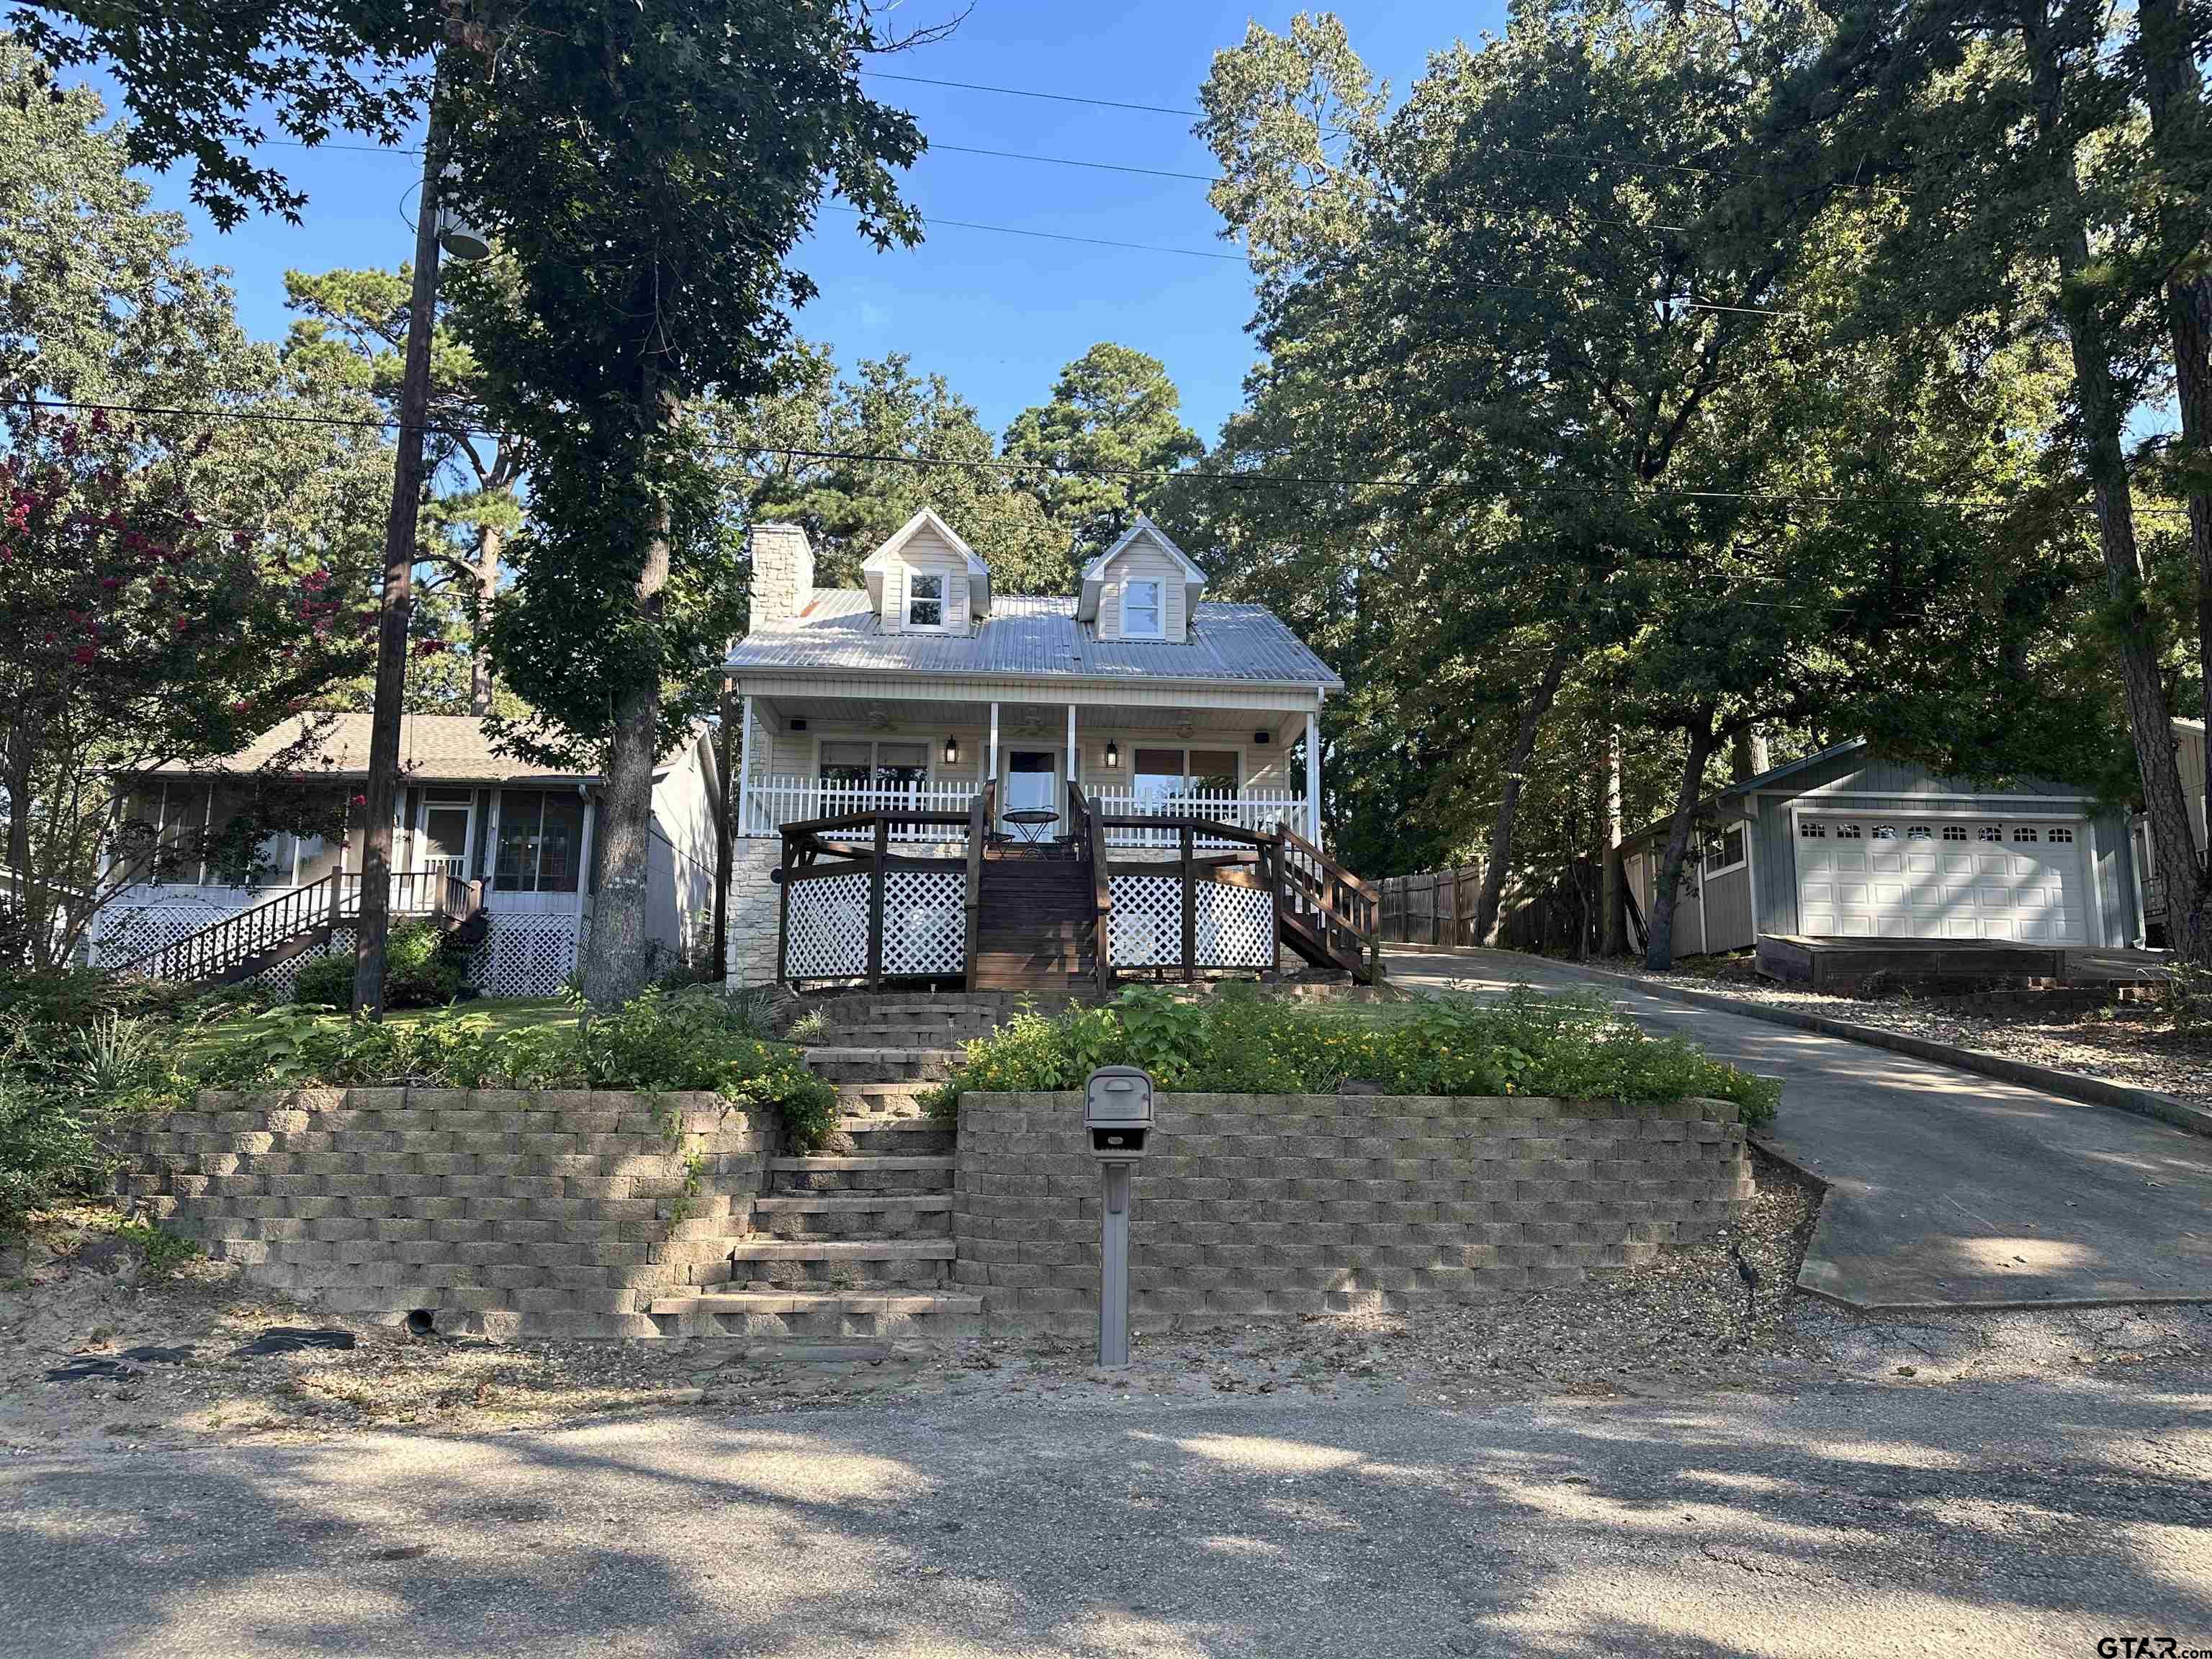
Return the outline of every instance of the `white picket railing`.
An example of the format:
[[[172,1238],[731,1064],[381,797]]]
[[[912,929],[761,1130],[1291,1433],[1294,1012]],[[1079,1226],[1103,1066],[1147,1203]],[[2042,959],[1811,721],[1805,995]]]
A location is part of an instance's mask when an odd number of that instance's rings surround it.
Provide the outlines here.
[[[745,834],[755,836],[775,836],[782,824],[878,810],[966,813],[978,788],[972,783],[934,783],[901,787],[824,784],[818,780],[786,775],[753,779],[747,792]],[[1193,816],[1210,818],[1259,834],[1271,833],[1279,822],[1287,821],[1294,831],[1311,840],[1313,832],[1304,800],[1285,791],[1255,790],[1229,793],[1195,793],[1167,799],[1110,791],[1091,797],[1095,810],[1106,816]],[[1109,845],[1173,849],[1179,841],[1172,828],[1115,827],[1107,832]],[[961,842],[966,837],[962,826],[894,825],[890,838],[904,842]],[[1200,836],[1196,844],[1212,851],[1235,844],[1216,837]]]

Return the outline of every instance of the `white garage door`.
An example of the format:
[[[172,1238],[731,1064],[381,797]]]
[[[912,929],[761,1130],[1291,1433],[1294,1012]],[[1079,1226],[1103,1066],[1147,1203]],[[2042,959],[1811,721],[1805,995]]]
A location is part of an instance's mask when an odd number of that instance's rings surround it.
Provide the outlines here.
[[[1801,928],[1810,936],[2011,940],[2042,944],[2087,944],[2089,894],[2086,869],[2086,826],[2081,823],[1909,818],[1799,814],[1796,847]]]

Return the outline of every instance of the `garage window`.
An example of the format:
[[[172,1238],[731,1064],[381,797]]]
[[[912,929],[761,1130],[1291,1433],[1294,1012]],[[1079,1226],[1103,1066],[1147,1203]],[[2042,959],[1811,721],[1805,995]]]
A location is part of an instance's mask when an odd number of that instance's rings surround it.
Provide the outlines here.
[[[2017,825],[2014,830],[2012,838],[2014,842],[2036,842],[2039,838],[2036,829],[2025,825]]]
[[[1855,823],[1846,823],[1837,825],[1837,838],[1844,840],[1863,839],[1862,827]]]
[[[2002,831],[2000,826],[1987,824],[1977,827],[1976,836],[1977,841],[1982,842],[1997,842],[2002,841]]]
[[[1827,830],[1825,824],[1816,820],[1804,820],[1800,822],[1799,833],[1802,839],[1826,839]]]
[[[1871,838],[1876,841],[1894,842],[1899,839],[1899,830],[1894,824],[1878,824],[1874,827]]]
[[[1945,825],[1942,831],[1942,839],[1948,842],[1965,842],[1968,838],[1965,826],[1955,824]]]
[[[1909,827],[1906,835],[1906,840],[1913,842],[1928,842],[1933,839],[1931,826],[1924,824],[1916,824]]]
[[[2048,833],[2048,840],[2054,843],[2071,843],[2075,839],[2075,832],[2071,828],[2062,826],[2051,828]]]

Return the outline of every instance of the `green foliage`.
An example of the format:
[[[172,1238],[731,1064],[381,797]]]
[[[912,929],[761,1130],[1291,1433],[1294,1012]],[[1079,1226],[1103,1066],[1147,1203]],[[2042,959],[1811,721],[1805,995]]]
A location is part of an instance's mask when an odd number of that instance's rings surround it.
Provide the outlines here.
[[[139,1250],[146,1277],[155,1279],[166,1279],[203,1254],[198,1245],[150,1223],[125,1222],[114,1227],[114,1237]]]
[[[1009,425],[1003,451],[1011,459],[1036,463],[1040,470],[1020,481],[1073,545],[1070,562],[1077,569],[1115,540],[1139,513],[1154,506],[1163,495],[1164,474],[1201,455],[1204,446],[1179,417],[1180,395],[1160,360],[1127,347],[1101,342],[1063,369],[1047,404],[1025,410]],[[1119,476],[1131,473],[1164,475],[1151,477]]]
[[[167,1044],[165,1035],[147,1021],[127,1019],[111,1012],[70,1034],[60,1066],[69,1080],[80,1092],[97,1097],[118,1096],[149,1086],[166,1076]]]
[[[51,968],[0,973],[0,1019],[66,1031],[87,1026],[102,1016],[174,1016],[196,1000],[193,990],[173,983],[114,975],[84,968]]]
[[[1601,998],[1543,997],[1522,989],[1498,1003],[1448,998],[1388,1011],[1326,1010],[1244,994],[1183,1002],[1164,990],[1133,987],[1108,1006],[1074,1009],[1054,1019],[1024,1009],[991,1037],[969,1045],[961,1071],[929,1097],[932,1111],[949,1114],[963,1091],[1071,1091],[1102,1064],[1139,1065],[1164,1088],[1196,1092],[1330,1093],[1348,1079],[1374,1084],[1388,1093],[1413,1095],[1532,1096],[1656,1103],[1702,1096],[1735,1103],[1747,1127],[1771,1122],[1779,1103],[1779,1085],[1708,1058],[1680,1038],[1652,1038],[1618,1017]]]
[[[443,1006],[453,1001],[466,982],[466,954],[450,947],[444,932],[432,921],[417,918],[394,927],[388,934],[385,1000],[386,1008],[401,1009]],[[349,951],[325,954],[302,963],[295,980],[294,1001],[343,1009],[351,1003],[356,962]]]
[[[63,1200],[97,1191],[105,1182],[112,1165],[98,1133],[98,1115],[82,1101],[58,1088],[43,1086],[23,1076],[0,1073],[0,1235],[19,1231],[27,1213]]]
[[[489,1017],[461,1013],[412,1023],[374,1023],[295,1006],[276,1008],[245,1023],[199,1066],[195,1080],[204,1086],[240,1090],[276,1085],[409,1084],[460,1088],[635,1090],[650,1093],[709,1092],[740,1108],[778,1114],[795,1146],[821,1146],[835,1127],[836,1090],[806,1068],[796,1048],[764,1040],[749,1006],[704,993],[672,996],[650,990],[580,1024],[550,1024],[502,1031]]]
[[[2157,981],[2159,1007],[2177,1032],[2187,1034],[2212,1034],[2212,970],[2182,960],[2169,964],[2168,972]]]

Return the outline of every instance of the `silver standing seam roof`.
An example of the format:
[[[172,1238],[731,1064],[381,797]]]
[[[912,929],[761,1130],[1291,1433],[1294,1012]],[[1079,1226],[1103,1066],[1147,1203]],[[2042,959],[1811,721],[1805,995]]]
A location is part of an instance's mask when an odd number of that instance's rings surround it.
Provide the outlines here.
[[[1127,680],[1212,681],[1342,689],[1344,682],[1267,608],[1255,605],[1202,602],[1194,607],[1186,642],[1100,640],[1093,626],[1077,620],[1075,598],[1000,596],[972,635],[884,632],[864,589],[818,591],[801,616],[753,633],[734,645],[726,665],[730,671],[911,672],[926,676]]]

